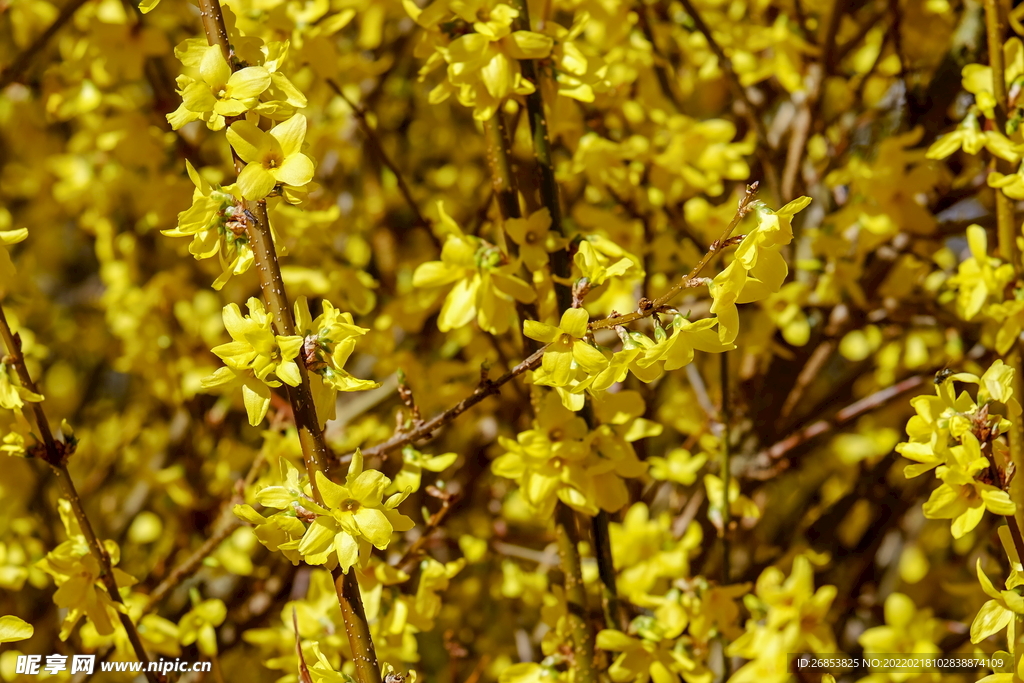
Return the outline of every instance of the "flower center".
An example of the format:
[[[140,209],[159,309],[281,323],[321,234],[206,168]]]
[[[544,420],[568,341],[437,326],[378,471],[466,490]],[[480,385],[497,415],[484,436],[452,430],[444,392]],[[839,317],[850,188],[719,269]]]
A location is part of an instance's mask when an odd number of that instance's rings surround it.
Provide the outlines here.
[[[970,484],[962,484],[961,487],[960,495],[968,501],[974,501],[979,498],[977,490],[974,485]]]
[[[218,88],[215,94],[217,99],[222,100],[227,99],[228,92],[226,86]]]
[[[340,504],[339,509],[345,511],[352,512],[360,508],[360,504],[357,500],[353,499],[346,499]]]
[[[535,232],[531,231],[527,231],[524,236],[524,240],[526,243],[531,245],[536,243],[538,241],[538,237]]]

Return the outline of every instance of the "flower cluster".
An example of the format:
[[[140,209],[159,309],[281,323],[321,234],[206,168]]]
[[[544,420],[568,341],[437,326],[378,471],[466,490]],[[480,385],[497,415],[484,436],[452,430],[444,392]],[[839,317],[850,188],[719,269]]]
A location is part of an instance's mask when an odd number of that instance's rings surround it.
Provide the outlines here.
[[[917,414],[906,424],[910,441],[897,445],[896,450],[916,463],[905,467],[905,476],[914,477],[934,469],[941,482],[924,505],[924,516],[937,519],[952,519],[952,536],[959,538],[971,531],[979,524],[986,510],[998,515],[1014,515],[1017,506],[1006,492],[1014,472],[1004,436],[1010,429],[1011,419],[1019,419],[1021,409],[1012,389],[1014,370],[997,359],[981,377],[969,373],[959,373],[937,376],[935,386],[936,396],[920,396],[911,401]],[[954,382],[964,382],[980,385],[976,402],[967,392],[955,393]],[[996,414],[997,404],[1003,404],[1005,415]]]
[[[413,286],[421,288],[439,288],[455,284],[446,297],[437,322],[438,328],[444,332],[465,326],[475,319],[482,329],[494,334],[503,334],[516,319],[515,302],[528,303],[535,301],[536,295],[532,287],[514,274],[519,268],[519,264],[507,261],[505,255],[496,247],[472,235],[466,235],[445,211],[443,205],[438,203],[439,225],[447,233],[439,261],[431,261],[420,264],[413,275]]]
[[[357,450],[343,485],[332,482],[321,471],[316,472],[316,489],[323,501],[323,506],[315,502],[309,482],[286,460],[281,461],[281,484],[263,488],[256,494],[256,503],[282,511],[265,517],[247,505],[235,506],[236,514],[257,526],[256,532],[261,541],[273,550],[280,550],[291,556],[296,563],[299,558],[312,565],[339,566],[345,573],[353,566],[366,566],[372,547],[387,548],[395,531],[405,531],[413,527],[413,521],[395,509],[412,490],[406,489],[383,500],[384,493],[392,481],[377,470],[364,470],[362,458]]]

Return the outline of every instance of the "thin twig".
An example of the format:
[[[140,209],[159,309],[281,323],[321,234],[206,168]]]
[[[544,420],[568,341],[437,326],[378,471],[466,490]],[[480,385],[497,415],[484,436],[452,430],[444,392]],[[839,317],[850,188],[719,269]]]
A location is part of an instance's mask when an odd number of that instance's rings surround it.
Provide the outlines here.
[[[590,329],[595,330],[628,324],[650,316],[666,305],[680,292],[698,283],[700,274],[712,259],[722,248],[740,222],[751,210],[758,187],[758,181],[749,185],[739,202],[737,211],[727,227],[719,238],[709,246],[708,250],[686,276],[662,295],[653,301],[648,301],[635,312],[624,315],[611,317],[591,322]]]
[[[474,392],[454,406],[411,430],[397,433],[381,444],[362,450],[363,457],[384,457],[405,445],[431,436],[436,430],[452,421],[464,412],[492,394],[497,394],[502,385],[529,370],[535,369],[541,362],[546,346],[537,350],[514,368],[496,380],[490,380],[477,386]],[[597,320],[590,323],[590,328],[596,330],[629,323],[648,317],[664,306],[682,290],[692,286],[713,257],[722,247],[741,220],[751,209],[759,183],[755,182],[748,186],[739,203],[737,213],[719,239],[715,241],[689,274],[660,297],[634,313]],[[340,462],[347,462],[352,458],[350,454],[341,458]]]
[[[112,561],[86,514],[81,500],[68,471],[66,461],[70,454],[68,446],[55,440],[48,420],[39,401],[29,401],[28,406],[36,428],[42,439],[42,448],[33,449],[33,453],[49,465],[55,475],[63,496],[69,503],[92,555],[98,561],[100,568],[99,578],[112,601],[123,607],[124,605],[114,573]],[[23,387],[28,391],[38,394],[38,390],[28,371],[22,351],[20,335],[13,332],[8,322],[2,305],[0,305],[0,333],[8,352],[5,361],[13,366]],[[137,630],[128,613],[118,609],[118,618],[124,628],[138,660],[143,666],[147,680],[151,683],[161,683],[165,680],[162,675],[149,670],[149,659]]]
[[[740,80],[730,59],[715,39],[710,28],[690,0],[680,0],[685,11],[690,16],[699,32],[704,36],[710,49],[714,53],[734,95],[743,103],[746,117],[756,132],[759,139],[764,146],[770,148],[767,129],[757,110]],[[779,185],[779,177],[767,149],[759,147],[757,151],[758,157],[762,164],[764,173],[771,187],[777,189]]]
[[[487,140],[488,160],[491,172],[492,186],[503,221],[520,218],[522,214],[519,202],[517,181],[511,165],[512,144],[504,114],[499,109],[492,118],[484,122],[485,136]],[[509,238],[508,243],[509,252],[514,256],[518,256],[518,245]]]
[[[1007,90],[1003,41],[1005,36],[1006,18],[1001,0],[984,0],[985,20],[990,65],[992,70],[993,91],[996,101],[994,109],[996,127],[999,134],[1005,134],[1009,108],[1009,99]],[[993,188],[997,221],[998,251],[1003,260],[1011,265],[1018,281],[1021,274],[1020,254],[1017,245],[1017,229],[1013,202],[1000,188]],[[1014,420],[1009,436],[1010,458],[1016,468],[1024,468],[1024,424],[1019,420]],[[1021,363],[1022,356],[1019,343],[1015,343],[1010,350],[1006,359],[1007,363],[1016,369],[1013,380],[1013,390],[1016,397],[1024,396],[1024,370]],[[1014,173],[1013,164],[992,155],[996,170],[1005,175]],[[1020,493],[1022,484],[1018,482],[1014,485],[1015,493]]]
[[[27,69],[37,54],[42,51],[55,34],[61,29],[88,0],[70,0],[62,9],[52,24],[29,45],[24,51],[20,53],[0,75],[0,90],[4,89],[13,82],[24,76]]]
[[[616,576],[612,554],[608,511],[600,510],[597,515],[592,518],[592,530],[599,575],[603,588],[603,603],[606,628],[626,631],[626,624],[617,590]]]
[[[488,380],[478,385],[472,393],[457,404],[428,421],[409,431],[397,433],[384,443],[362,450],[364,458],[385,456],[407,444],[415,442],[428,437],[441,427],[452,421],[467,410],[491,395],[498,394],[501,386],[529,370],[535,369],[541,362],[546,345],[533,353],[514,368],[495,380]],[[340,459],[345,462],[351,459],[351,454]]]
[[[834,417],[817,421],[799,430],[756,455],[751,461],[751,466],[759,468],[746,472],[746,476],[756,479],[766,478],[776,473],[776,468],[765,469],[791,451],[815,438],[839,428],[859,417],[887,403],[902,394],[917,388],[927,383],[931,377],[926,375],[914,375],[893,385],[880,390],[841,409]]]
[[[658,46],[651,26],[649,5],[643,0],[639,0],[635,11],[639,25],[647,41],[651,44],[653,57],[653,67],[659,85],[665,96],[672,104],[678,113],[684,110],[680,99],[673,85],[673,79],[667,68],[669,61]]]
[[[729,497],[729,489],[731,482],[731,462],[730,425],[732,414],[729,392],[729,375],[728,352],[722,352],[720,356],[721,418],[722,431],[721,436],[721,476],[724,490],[722,508],[722,541],[723,565],[722,569],[723,585],[728,585],[730,581],[730,560],[729,529],[731,522],[731,513]],[[728,658],[725,665],[728,666]]]
[[[246,201],[244,208],[257,218],[246,222],[246,231],[259,275],[261,291],[271,314],[277,335],[291,335],[295,334],[295,323],[284,286],[281,270],[271,233],[265,200]],[[354,570],[344,574],[338,566],[332,573],[355,668],[358,683],[381,683],[380,667],[363,607]],[[316,502],[323,504],[314,475],[318,470],[330,479],[330,464],[326,444],[315,409],[306,368],[300,363],[300,384],[287,390],[303,455],[305,467]],[[209,45],[218,45],[234,71],[237,65],[230,58],[231,51],[219,0],[199,0],[202,19]],[[245,166],[233,151],[236,173]]]
[[[237,529],[243,525],[243,521],[233,513],[233,506],[244,501],[244,489],[253,483],[260,469],[267,459],[262,451],[254,460],[246,476],[236,482],[236,493],[222,509],[221,517],[226,517],[221,528],[216,531],[200,547],[181,563],[173,568],[150,594],[145,613],[156,607],[167,594],[199,569],[206,558],[210,555]]]
[[[242,519],[235,517],[227,520],[221,528],[210,536],[202,545],[180,564],[174,567],[164,580],[150,593],[146,612],[157,605],[168,593],[176,588],[179,584],[198,570],[202,565],[203,561],[217,549],[220,545],[224,541],[243,525]]]
[[[371,148],[382,164],[390,170],[394,176],[399,190],[411,210],[418,225],[429,229],[430,224],[422,214],[416,202],[402,173],[386,152],[375,128],[370,125],[365,108],[347,97],[339,85],[333,79],[327,79],[327,83],[342,100],[350,107],[357,118]],[[441,246],[435,235],[431,232],[432,237],[436,245]]]
[[[405,569],[418,559],[423,552],[431,534],[440,526],[460,497],[435,490],[431,492],[432,487],[428,487],[427,492],[441,499],[442,507],[436,512],[431,515],[423,532],[407,549],[403,555],[394,566],[399,569]]]
[[[595,636],[591,627],[587,607],[587,592],[583,582],[579,551],[576,543],[577,533],[575,512],[563,502],[559,501],[556,506],[555,519],[557,541],[565,585],[565,594],[567,605],[567,617],[573,642],[575,680],[581,683],[598,683],[595,658]]]
[[[561,236],[568,237],[562,218],[562,212],[558,185],[555,177],[550,136],[545,113],[540,80],[534,60],[520,60],[523,78],[534,85],[534,91],[525,97],[538,172],[541,203],[549,210],[551,218],[551,228]],[[568,251],[560,248],[551,254],[550,259],[552,274],[560,278],[570,277],[571,267]],[[516,21],[518,30],[531,30],[529,11],[527,0],[516,0],[516,8],[519,13]],[[559,311],[564,311],[571,306],[571,292],[568,286],[556,282],[555,291]]]

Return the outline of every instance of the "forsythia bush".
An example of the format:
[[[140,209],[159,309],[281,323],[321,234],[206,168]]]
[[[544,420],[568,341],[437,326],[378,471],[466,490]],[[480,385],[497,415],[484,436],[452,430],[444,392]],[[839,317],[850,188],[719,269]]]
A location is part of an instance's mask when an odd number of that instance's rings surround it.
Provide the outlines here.
[[[0,5],[0,641],[0,681],[186,681],[274,683],[682,683],[1022,681],[1024,670],[1024,420],[1024,256],[1024,9],[1004,0],[148,0],[14,0]],[[85,654],[99,662],[143,662],[143,672],[79,672],[50,661]],[[211,671],[180,673],[147,666],[164,659],[210,662]]]

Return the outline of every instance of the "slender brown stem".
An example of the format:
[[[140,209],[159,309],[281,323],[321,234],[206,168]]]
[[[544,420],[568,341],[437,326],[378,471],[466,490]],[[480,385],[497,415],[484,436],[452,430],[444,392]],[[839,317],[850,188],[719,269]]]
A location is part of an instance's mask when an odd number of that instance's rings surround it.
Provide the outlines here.
[[[520,61],[523,77],[534,85],[534,92],[526,96],[527,113],[531,130],[534,152],[538,168],[540,196],[542,205],[548,208],[551,216],[551,228],[564,237],[568,237],[563,224],[558,185],[555,177],[551,143],[541,90],[541,83],[536,64],[532,59]],[[567,279],[572,271],[568,251],[561,249],[551,253],[551,265],[553,276]],[[566,285],[556,283],[555,290],[559,311],[564,311],[571,306],[572,298],[571,289]],[[517,19],[517,25],[520,30],[531,30],[528,5],[527,0],[516,0],[516,8],[519,12]]]
[[[990,65],[992,70],[993,86],[993,94],[996,100],[995,116],[1000,132],[1005,133],[1005,127],[1008,111],[1008,93],[1005,80],[1005,63],[1003,51],[1003,43],[1006,25],[1006,18],[1003,14],[1000,0],[984,0],[985,20]]]
[[[241,518],[233,517],[226,519],[222,527],[211,535],[202,545],[180,564],[174,567],[155,589],[150,593],[146,610],[149,611],[162,601],[165,596],[183,581],[194,573],[201,567],[204,560],[210,555],[237,529],[243,525]]]
[[[610,629],[625,630],[626,625],[617,589],[616,576],[612,554],[609,524],[609,514],[604,510],[600,510],[597,515],[592,518],[592,530],[599,575],[603,588],[603,604],[606,627]]]
[[[247,203],[258,220],[247,222],[246,230],[259,275],[261,291],[271,313],[278,335],[294,335],[295,324],[284,286],[279,263],[271,234],[265,201]],[[327,456],[327,449],[312,397],[306,368],[299,364],[301,380],[300,385],[287,389],[311,486],[316,490],[314,471],[319,470],[330,477],[330,463]]]
[[[728,352],[722,352],[720,356],[720,382],[722,395],[720,416],[722,428],[721,441],[721,477],[724,489],[723,498],[722,520],[723,586],[730,583],[730,560],[729,529],[731,522],[731,512],[729,498],[729,489],[731,482],[731,468],[730,457],[731,451],[730,436],[730,426],[732,415],[729,392],[729,375]]]
[[[1005,134],[1009,108],[1009,99],[1006,85],[1005,62],[1003,51],[1006,23],[1005,9],[1001,0],[984,0],[985,20],[990,64],[992,71],[993,91],[996,101],[994,110],[997,129],[1000,134]],[[1019,280],[1021,273],[1020,254],[1017,245],[1017,230],[1013,202],[1000,188],[993,188],[997,222],[998,250],[1003,260],[1012,265],[1015,274]],[[1024,467],[1024,424],[1016,419],[1009,434],[1010,460],[1018,470]],[[1024,396],[1024,368],[1021,363],[1022,356],[1019,343],[1015,343],[1009,351],[1006,362],[1015,369],[1013,384],[1014,395],[1018,397]],[[1010,162],[993,156],[996,170],[1004,174],[1012,174],[1015,170]],[[1024,482],[1016,481],[1011,484],[1011,496],[1019,500],[1024,494]]]
[[[491,172],[492,184],[502,218],[507,220],[521,217],[516,178],[512,171],[511,160],[511,141],[504,114],[499,110],[492,118],[484,122],[485,134],[488,147],[488,159]],[[515,255],[518,251],[518,246],[509,239],[509,251]]]
[[[203,24],[205,34],[210,45],[220,45],[225,60],[230,64],[232,51],[229,41],[225,23],[219,0],[198,0],[199,4],[201,20]]]
[[[878,391],[843,408],[833,418],[819,420],[795,432],[758,454],[750,460],[752,468],[766,468],[794,449],[820,436],[839,428],[862,415],[887,403],[902,394],[926,384],[931,377],[925,375],[915,375]],[[767,469],[759,470],[752,469],[745,472],[745,476],[753,478],[764,478],[768,475],[773,474],[774,470]]]
[[[588,618],[586,589],[583,583],[580,558],[576,540],[578,536],[575,512],[562,502],[558,502],[556,509],[556,535],[561,564],[565,577],[565,590],[570,630],[573,639],[575,680],[581,683],[598,683],[595,658],[595,637]]]
[[[35,452],[53,471],[63,497],[69,502],[79,526],[92,554],[100,564],[100,578],[111,600],[123,606],[123,601],[118,588],[110,557],[87,516],[78,493],[66,465],[67,452],[65,444],[60,444],[55,440],[46,415],[39,401],[32,401],[27,404],[36,428],[42,440],[43,448]],[[8,322],[2,305],[0,305],[0,333],[8,352],[5,361],[13,366],[23,387],[30,392],[39,393],[28,371],[22,351],[20,336],[13,332]],[[118,611],[118,618],[124,628],[138,660],[142,664],[147,680],[151,683],[161,683],[164,679],[162,675],[148,670],[150,661],[134,624],[126,612]]]
[[[358,683],[380,683],[382,679],[379,664],[361,599],[360,591],[354,570],[344,573],[338,568],[332,572],[348,639],[356,667],[356,679]]]
[[[429,228],[429,223],[422,214],[401,171],[386,152],[376,130],[370,123],[365,108],[361,105],[349,99],[338,84],[333,79],[327,79],[327,83],[334,91],[353,111],[362,129],[373,152],[384,166],[390,170],[394,176],[399,190],[412,212],[417,225]],[[431,233],[430,233],[438,247],[437,237]]]
[[[651,26],[650,9],[648,3],[643,0],[639,0],[635,11],[639,25],[646,39],[651,45],[653,57],[653,69],[662,92],[675,108],[677,112],[682,112],[683,108],[681,100],[674,85],[674,76],[668,69],[669,61],[659,48]]]
[[[690,0],[680,0],[680,2],[698,30],[705,38],[710,49],[715,55],[733,93],[744,105],[744,112],[748,121],[755,131],[760,141],[766,148],[769,144],[767,129],[745,88],[741,83],[730,59],[715,39],[711,29]],[[779,185],[778,173],[773,164],[767,149],[759,147],[757,153],[770,187],[778,189]]]
[[[700,274],[710,261],[721,249],[736,227],[752,208],[757,189],[759,183],[755,182],[747,186],[744,196],[740,200],[737,211],[733,218],[719,239],[714,242],[698,262],[684,278],[658,298],[630,314],[611,317],[591,322],[589,327],[594,330],[623,325],[651,316],[683,290],[699,283],[698,278]]]
[[[256,219],[246,221],[246,231],[259,276],[261,291],[271,314],[277,335],[291,335],[295,334],[295,323],[284,285],[270,227],[265,200],[246,201],[244,206]],[[337,594],[356,668],[356,676],[359,683],[380,683],[381,675],[354,571],[343,573],[340,568],[333,571]],[[322,504],[322,499],[317,487],[315,474],[318,470],[330,478],[326,444],[315,409],[306,368],[300,363],[300,384],[289,388],[288,394],[303,455],[305,467],[315,499]],[[209,45],[219,45],[233,70],[238,66],[230,61],[231,50],[219,0],[200,0],[201,14]],[[236,171],[240,171],[243,165],[240,159],[234,155]]]
[[[383,457],[407,444],[429,437],[437,430],[489,396],[497,394],[501,386],[529,370],[535,369],[541,362],[544,350],[548,347],[544,346],[533,353],[514,368],[495,380],[488,380],[478,385],[474,392],[458,403],[430,420],[421,424],[409,431],[398,432],[387,441],[376,446],[361,450],[364,457]],[[343,457],[341,461],[349,461],[351,454]]]
[[[436,430],[452,421],[464,412],[490,395],[498,393],[498,389],[504,384],[527,371],[536,368],[541,362],[545,347],[537,350],[514,368],[496,380],[491,380],[478,386],[469,396],[429,421],[421,424],[412,430],[399,432],[385,442],[361,451],[365,457],[384,457],[405,445],[431,436]],[[653,302],[634,313],[597,320],[590,323],[591,329],[603,329],[626,324],[651,316],[684,289],[693,286],[700,274],[730,236],[743,217],[750,211],[756,194],[758,182],[749,185],[739,203],[737,213],[719,239],[714,242],[700,260],[682,280]],[[346,462],[351,458],[351,454],[342,457],[341,461]]]
[[[42,51],[55,34],[61,29],[88,0],[70,0],[62,9],[52,24],[37,37],[24,51],[20,53],[0,75],[0,90],[4,89],[13,82],[23,77],[27,69],[37,54]]]
[[[442,499],[442,507],[427,520],[426,527],[421,534],[407,549],[403,555],[394,566],[403,570],[409,567],[420,558],[433,531],[439,528],[457,500],[457,496],[442,494],[446,496]],[[431,493],[432,487],[428,487],[427,492]]]

